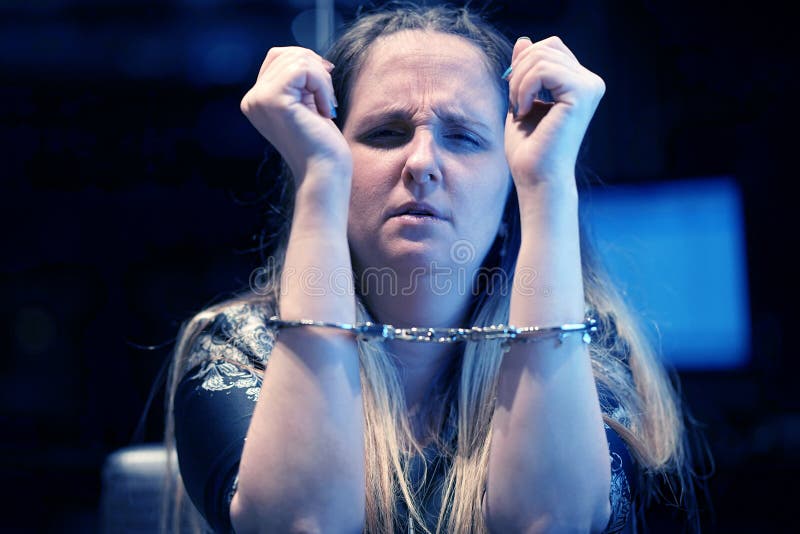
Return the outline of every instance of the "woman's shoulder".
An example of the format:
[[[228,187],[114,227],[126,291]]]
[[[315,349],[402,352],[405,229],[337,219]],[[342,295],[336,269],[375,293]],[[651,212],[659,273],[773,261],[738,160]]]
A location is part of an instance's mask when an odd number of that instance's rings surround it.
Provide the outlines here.
[[[191,369],[205,362],[219,360],[249,366],[259,367],[265,365],[275,341],[274,331],[266,326],[266,320],[274,314],[274,306],[267,300],[237,299],[227,301],[206,309],[196,315],[188,324],[195,326],[196,331],[192,337],[191,345],[188,351],[184,369]]]

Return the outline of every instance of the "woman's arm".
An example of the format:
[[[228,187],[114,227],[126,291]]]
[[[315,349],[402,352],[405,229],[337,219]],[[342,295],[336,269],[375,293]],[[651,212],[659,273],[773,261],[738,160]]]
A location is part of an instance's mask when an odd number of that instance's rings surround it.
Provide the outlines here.
[[[608,520],[610,472],[609,457],[600,408],[587,349],[580,335],[571,335],[561,345],[555,340],[513,345],[501,365],[489,463],[486,510],[490,528],[498,532],[588,532],[604,528]],[[520,198],[523,234],[510,310],[510,323],[516,325],[556,325],[582,321],[584,305],[578,233],[577,196],[574,191],[556,191],[545,186]]]
[[[231,519],[237,532],[361,532],[364,519],[364,466],[362,408],[357,348],[352,336],[306,328],[280,332],[265,372],[261,394],[250,425],[240,466],[238,490],[231,504]],[[291,167],[297,182],[295,209],[282,278],[280,308],[282,319],[310,318],[323,321],[354,322],[355,306],[352,286],[332,290],[331,281],[350,280],[352,271],[346,237],[347,208],[349,200],[351,164],[346,143],[328,117],[331,112],[325,105],[334,100],[328,70],[320,58],[306,49],[285,49],[279,54],[269,53],[258,82],[242,102],[243,111],[265,137],[276,145]]]
[[[603,530],[609,518],[610,462],[602,418],[588,352],[579,335],[571,335],[561,345],[555,340],[513,345],[501,364],[491,442],[485,511],[488,526],[495,532],[583,532]],[[578,224],[578,197],[574,174],[575,164],[582,137],[605,88],[601,79],[581,66],[560,39],[553,37],[534,44],[524,38],[515,44],[509,90],[511,109],[506,124],[506,152],[519,197],[522,236],[508,321],[516,326],[548,325],[582,322],[585,311]],[[550,105],[533,98],[543,87],[550,90],[556,102]]]

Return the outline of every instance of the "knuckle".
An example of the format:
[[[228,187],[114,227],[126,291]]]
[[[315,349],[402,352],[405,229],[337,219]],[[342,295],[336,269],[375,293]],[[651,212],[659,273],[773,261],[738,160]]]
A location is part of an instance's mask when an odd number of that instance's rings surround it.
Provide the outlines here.
[[[594,82],[598,93],[603,94],[605,93],[606,89],[606,84],[602,77],[596,74],[594,74]]]
[[[556,35],[551,36],[544,40],[547,44],[554,45],[559,46],[557,45],[565,46],[564,42],[563,41],[560,37]]]
[[[310,64],[309,57],[301,56],[292,62],[288,67],[290,71],[295,72],[301,72],[309,70]]]
[[[275,106],[276,103],[274,95],[254,87],[243,97],[240,103],[240,109],[244,115],[251,117],[258,113],[262,113],[266,112]]]
[[[541,46],[537,47],[535,46],[531,46],[525,52],[527,60],[531,60],[536,61],[542,57],[542,53]]]
[[[272,61],[281,55],[285,51],[285,47],[271,47],[267,52],[265,59],[267,61]]]
[[[531,50],[529,58],[532,62],[532,66],[534,67],[540,64],[549,60],[552,56],[552,48],[545,46],[544,47],[540,47]]]
[[[536,63],[531,66],[530,73],[535,76],[540,76],[549,70],[551,66],[551,61],[546,58],[540,58]]]

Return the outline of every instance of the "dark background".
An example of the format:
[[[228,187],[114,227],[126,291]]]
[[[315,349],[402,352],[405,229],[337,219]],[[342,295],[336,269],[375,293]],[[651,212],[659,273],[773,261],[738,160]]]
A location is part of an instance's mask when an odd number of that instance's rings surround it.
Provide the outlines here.
[[[118,447],[160,439],[164,397],[158,378],[181,321],[244,285],[260,259],[252,250],[263,221],[257,200],[265,185],[255,177],[266,144],[239,111],[239,101],[252,84],[268,47],[296,43],[291,24],[313,1],[178,0],[161,1],[43,0],[0,3],[0,145],[2,186],[3,260],[0,275],[5,356],[0,359],[0,470],[5,491],[0,529],[94,532],[103,459]],[[547,2],[493,2],[491,18],[512,35],[560,35],[584,64],[604,78],[609,88],[590,130],[588,163],[607,184],[732,176],[741,188],[744,205],[753,343],[750,364],[737,370],[680,372],[686,398],[704,429],[717,465],[708,485],[715,509],[705,519],[708,532],[788,531],[800,465],[800,413],[796,391],[794,260],[791,254],[797,247],[794,193],[797,89],[793,46],[794,20],[769,1],[740,7],[727,4],[636,0],[600,2],[559,0]],[[357,3],[337,2],[338,14],[349,20]],[[153,405],[145,410],[152,389]]]

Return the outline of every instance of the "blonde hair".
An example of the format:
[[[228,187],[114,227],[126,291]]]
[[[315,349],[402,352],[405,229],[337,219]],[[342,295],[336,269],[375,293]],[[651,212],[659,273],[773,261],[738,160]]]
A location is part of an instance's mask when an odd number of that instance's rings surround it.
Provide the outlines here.
[[[436,526],[426,526],[421,504],[415,498],[410,478],[408,457],[423,452],[412,431],[397,366],[381,345],[359,343],[364,415],[366,514],[366,532],[392,532],[398,520],[397,498],[406,504],[410,518],[425,532],[485,532],[481,505],[487,470],[495,392],[502,353],[497,341],[467,342],[456,369],[438,393],[442,397],[427,418],[429,435],[451,463],[443,486],[442,501]],[[656,475],[671,475],[680,487],[688,487],[689,464],[685,442],[685,431],[679,398],[637,319],[603,270],[582,225],[581,232],[582,265],[586,304],[596,312],[599,331],[589,348],[595,380],[599,387],[605,422],[623,438],[638,461],[644,482],[656,480]],[[426,29],[459,35],[474,42],[484,50],[490,63],[504,67],[510,58],[510,43],[485,21],[465,9],[406,6],[364,15],[336,42],[328,56],[337,66],[334,84],[340,103],[340,121],[345,121],[349,89],[370,43],[378,36],[405,29]],[[174,458],[174,397],[177,385],[187,369],[186,362],[197,335],[225,308],[253,302],[277,313],[280,277],[286,250],[293,203],[292,179],[285,171],[280,186],[279,219],[274,237],[278,244],[268,263],[266,282],[257,293],[247,291],[233,299],[204,310],[182,326],[177,339],[168,383],[165,440],[171,459],[163,526],[177,532],[182,512],[197,519],[199,515],[183,497],[184,492]],[[507,324],[512,280],[510,275],[505,280],[482,287],[473,305],[472,325]],[[503,218],[512,225],[504,240],[499,238],[484,264],[498,265],[507,273],[513,273],[519,242],[519,222],[515,192],[512,188]],[[368,310],[357,297],[357,320],[369,320]],[[442,436],[448,426],[456,428],[455,436]]]

